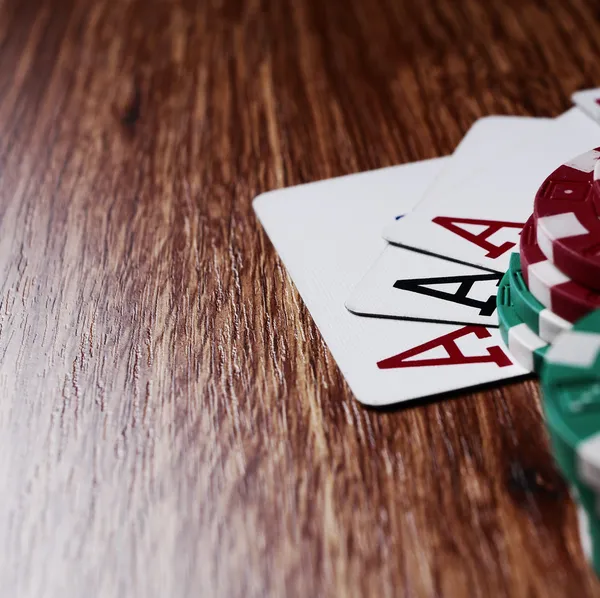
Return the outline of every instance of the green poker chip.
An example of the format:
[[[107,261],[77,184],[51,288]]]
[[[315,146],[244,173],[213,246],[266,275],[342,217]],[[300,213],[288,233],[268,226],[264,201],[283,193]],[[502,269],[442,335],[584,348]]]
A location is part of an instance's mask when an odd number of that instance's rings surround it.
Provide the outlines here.
[[[510,270],[503,277],[500,284],[497,297],[497,309],[501,336],[510,353],[521,366],[530,372],[541,372],[544,362],[544,356],[548,348],[548,343],[535,334],[531,328],[520,318],[516,310],[512,299],[510,283]]]
[[[531,293],[526,284],[522,274],[520,257],[519,253],[513,253],[510,259],[509,272],[511,292],[511,296],[518,316],[530,329],[544,341],[552,343],[560,333],[571,328],[572,324],[547,308]]]
[[[578,527],[580,542],[584,555],[588,561],[588,562],[593,563],[594,552],[594,545],[590,530],[590,524],[588,514],[582,506],[578,505],[577,507]]]
[[[551,427],[549,428],[552,451],[559,468],[571,487],[571,494],[577,506],[580,540],[585,556],[596,572],[600,575],[600,518],[598,514],[600,505],[596,489],[583,482],[578,478],[575,470],[571,464],[572,460],[569,456],[569,451],[565,449],[560,438],[555,435]]]
[[[600,519],[598,515],[598,509],[596,493],[580,484],[571,486],[571,492],[573,499],[577,506],[577,510],[580,541],[583,551],[588,561],[598,574],[600,571]]]
[[[577,321],[571,330],[562,332],[545,354],[545,365],[541,376],[543,395],[543,404],[555,458],[567,479],[589,485],[596,491],[600,491],[600,309]]]

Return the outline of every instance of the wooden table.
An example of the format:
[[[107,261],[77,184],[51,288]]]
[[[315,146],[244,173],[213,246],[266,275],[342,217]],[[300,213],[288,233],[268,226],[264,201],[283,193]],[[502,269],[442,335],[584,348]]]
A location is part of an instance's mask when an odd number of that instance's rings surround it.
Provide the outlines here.
[[[510,384],[397,410],[370,411],[356,403],[251,208],[251,199],[264,190],[448,154],[477,118],[492,114],[555,116],[568,108],[572,91],[600,84],[598,2],[511,0],[501,2],[410,0],[118,0],[4,0],[0,5],[0,483],[0,595],[12,598],[48,596],[238,597],[397,596],[507,597],[600,596],[600,586],[579,551],[574,507],[548,453],[536,382]]]

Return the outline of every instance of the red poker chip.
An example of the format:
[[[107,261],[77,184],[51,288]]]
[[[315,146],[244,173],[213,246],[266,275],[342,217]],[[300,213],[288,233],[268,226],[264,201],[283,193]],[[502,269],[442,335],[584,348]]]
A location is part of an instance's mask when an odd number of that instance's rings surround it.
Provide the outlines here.
[[[534,209],[535,224],[538,244],[547,259],[572,280],[600,291],[600,180],[600,168],[599,164],[600,148],[596,148],[577,157],[556,169],[543,183],[536,194]]]
[[[586,287],[570,279],[545,257],[537,242],[533,215],[525,225],[521,234],[520,249],[522,272],[525,281],[531,293],[546,307],[557,315],[573,323],[591,311],[600,308],[600,293]]]

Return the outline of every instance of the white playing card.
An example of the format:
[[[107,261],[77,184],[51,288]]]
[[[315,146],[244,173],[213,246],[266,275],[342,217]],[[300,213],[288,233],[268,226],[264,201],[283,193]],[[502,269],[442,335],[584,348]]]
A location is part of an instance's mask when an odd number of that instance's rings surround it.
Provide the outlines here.
[[[507,270],[510,254],[518,245],[521,228],[532,212],[534,197],[538,187],[552,170],[580,153],[600,144],[600,127],[577,109],[573,109],[548,124],[547,132],[523,142],[521,148],[491,165],[455,188],[429,197],[406,217],[394,222],[384,230],[384,237],[391,242],[500,271]]]
[[[400,210],[409,211],[442,167],[444,159],[409,164],[266,193],[256,199],[253,207],[280,256],[330,350],[357,399],[366,405],[386,405],[522,375],[525,371],[510,361],[497,330],[478,326],[461,326],[357,317],[345,309],[344,302],[352,287],[385,246],[379,234],[381,223],[392,218]]]
[[[413,209],[418,210],[422,202],[425,206],[432,198],[442,196],[451,189],[466,180],[515,149],[525,139],[544,133],[552,119],[508,116],[489,116],[480,119],[475,122],[453,152],[452,158],[443,169],[441,173],[429,187],[421,200]]]
[[[597,123],[600,123],[600,88],[595,88],[593,89],[583,90],[573,93],[571,98],[574,104]]]
[[[357,315],[464,324],[497,325],[496,300],[498,286],[503,273],[485,271],[481,269],[416,252],[392,245],[388,245],[358,285],[354,288],[346,302],[346,308]]]
[[[495,311],[497,284],[501,276],[482,272],[468,265],[454,264],[436,257],[419,254],[391,245],[381,255],[363,279],[353,290],[345,305],[353,313],[371,316],[454,323],[471,323],[495,326],[497,322]],[[517,146],[524,137],[543,132],[550,120],[507,116],[491,116],[479,120],[471,128],[415,209],[430,196],[436,193],[443,193],[474,173],[475,169],[484,167],[488,160],[500,157],[504,153]],[[428,278],[438,278],[441,280],[428,282]]]

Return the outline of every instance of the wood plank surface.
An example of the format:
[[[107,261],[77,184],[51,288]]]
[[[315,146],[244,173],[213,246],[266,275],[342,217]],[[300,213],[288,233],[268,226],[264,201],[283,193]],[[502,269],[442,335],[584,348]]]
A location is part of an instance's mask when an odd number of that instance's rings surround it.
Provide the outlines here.
[[[438,401],[381,411],[362,409],[352,395],[251,208],[251,199],[261,191],[450,153],[476,118],[492,114],[556,116],[568,108],[573,90],[600,85],[600,4],[585,0],[507,0],[503,2],[411,0],[3,0],[0,13],[0,595],[10,597],[148,596],[255,597],[263,596],[506,597],[600,596],[600,586],[584,561],[578,543],[575,512],[549,454],[535,381],[507,384]]]

